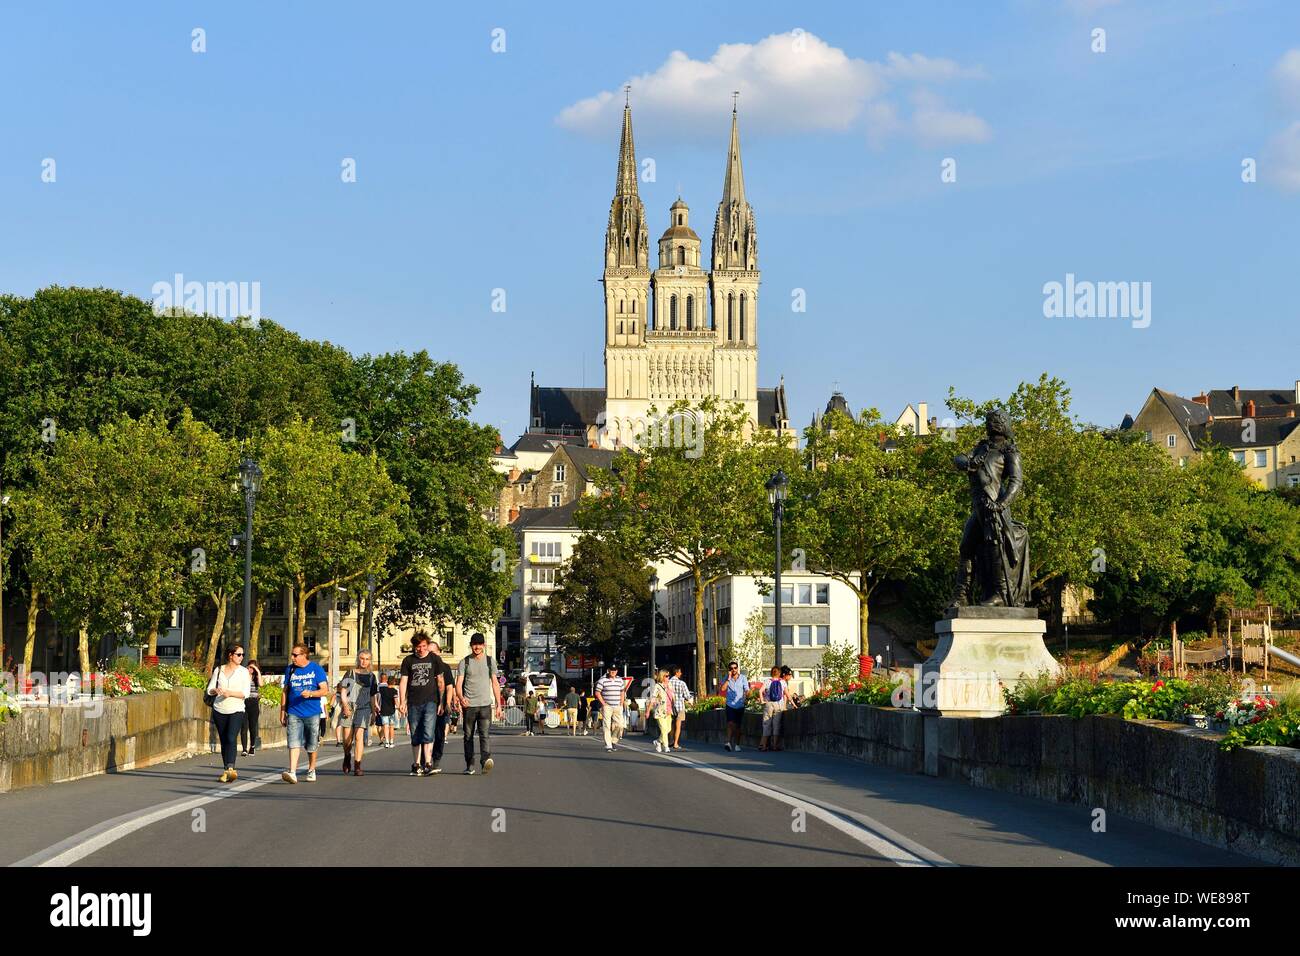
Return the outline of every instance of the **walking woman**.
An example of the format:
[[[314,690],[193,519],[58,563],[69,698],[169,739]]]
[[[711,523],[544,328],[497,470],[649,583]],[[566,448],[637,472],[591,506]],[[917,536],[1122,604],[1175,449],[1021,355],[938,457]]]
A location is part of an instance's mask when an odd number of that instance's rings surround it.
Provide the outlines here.
[[[780,750],[781,717],[786,708],[790,696],[787,682],[783,679],[781,669],[775,666],[771,668],[770,679],[763,688],[762,697],[763,704],[762,735],[759,750],[764,751]]]
[[[654,742],[655,752],[669,752],[669,735],[674,713],[674,704],[672,692],[668,684],[668,671],[661,669],[655,673],[655,683],[651,689],[646,702],[646,711],[647,721],[654,719],[658,729],[658,735]]]
[[[356,668],[341,682],[339,699],[341,704],[344,730],[344,754],[342,771],[346,776],[350,771],[356,776],[363,775],[362,762],[364,754],[365,733],[372,721],[380,686],[371,668],[371,653],[363,650],[358,654]]]
[[[249,670],[243,666],[244,648],[239,644],[233,644],[226,650],[225,663],[215,671],[207,687],[207,693],[215,696],[213,711],[221,746],[223,764],[225,769],[219,779],[223,784],[238,779],[235,767],[240,730],[244,723],[245,701],[251,690]]]
[[[257,745],[260,743],[259,730],[260,702],[260,667],[255,659],[246,664],[250,677],[250,692],[245,701],[245,722],[240,732],[241,756],[254,756]]]

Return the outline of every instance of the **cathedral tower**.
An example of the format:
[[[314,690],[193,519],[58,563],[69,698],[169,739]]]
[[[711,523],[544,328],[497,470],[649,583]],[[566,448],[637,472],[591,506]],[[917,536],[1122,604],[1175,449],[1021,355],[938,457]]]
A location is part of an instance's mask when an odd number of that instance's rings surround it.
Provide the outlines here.
[[[757,261],[757,238],[753,211],[746,199],[736,111],[733,107],[730,141],[724,177],[723,192],[716,214],[712,248],[710,284],[712,292],[715,337],[718,347],[715,353],[715,377],[718,395],[725,399],[744,401],[757,421],[757,332],[759,271]]]

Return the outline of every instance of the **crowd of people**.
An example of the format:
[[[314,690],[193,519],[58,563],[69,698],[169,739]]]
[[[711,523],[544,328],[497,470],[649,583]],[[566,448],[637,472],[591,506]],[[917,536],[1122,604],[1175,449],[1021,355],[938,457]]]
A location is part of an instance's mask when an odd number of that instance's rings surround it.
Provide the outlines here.
[[[328,723],[334,730],[336,743],[343,748],[342,773],[360,776],[373,725],[381,748],[394,749],[397,724],[405,721],[412,750],[411,777],[440,774],[448,732],[462,732],[466,776],[491,772],[494,762],[490,749],[491,719],[503,717],[502,679],[480,633],[470,637],[470,652],[454,671],[442,657],[440,643],[421,631],[412,640],[412,652],[402,662],[395,686],[389,673],[376,674],[369,651],[360,651],[354,667],[331,690],[327,674],[302,643],[295,645],[283,679],[279,721],[286,729],[288,768],[280,775],[287,784],[299,783],[299,768],[305,754],[306,768],[301,779],[316,781],[318,751]],[[549,713],[556,712],[559,727],[571,736],[588,735],[602,728],[606,752],[613,752],[642,715],[657,753],[680,751],[684,718],[694,695],[682,677],[682,667],[657,670],[643,700],[629,699],[627,681],[612,662],[589,698],[572,685],[555,701],[530,689],[523,701],[524,736],[545,735]],[[263,675],[256,661],[244,663],[245,647],[234,643],[210,678],[205,698],[213,709],[213,723],[221,746],[223,784],[237,780],[236,757],[256,754]],[[781,716],[798,703],[790,668],[773,667],[759,689],[763,712],[760,751],[781,751]],[[728,751],[739,751],[742,722],[752,685],[733,660],[718,689],[725,701]],[[515,705],[514,690],[509,691],[509,705]]]

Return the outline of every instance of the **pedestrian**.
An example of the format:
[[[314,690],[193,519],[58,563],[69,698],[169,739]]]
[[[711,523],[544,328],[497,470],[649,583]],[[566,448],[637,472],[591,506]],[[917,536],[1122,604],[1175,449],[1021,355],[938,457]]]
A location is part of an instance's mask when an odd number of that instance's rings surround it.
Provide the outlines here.
[[[727,751],[740,751],[739,741],[748,691],[749,690],[747,677],[740,671],[738,663],[733,660],[728,664],[728,676],[721,689],[725,696],[725,704],[728,739],[724,746]]]
[[[336,746],[343,747],[344,741],[344,709],[342,703],[342,699],[344,691],[341,679],[330,701],[329,714],[329,724],[333,728]]]
[[[444,710],[445,684],[438,657],[432,653],[430,636],[422,631],[417,631],[412,640],[413,652],[402,661],[397,708],[399,712],[407,716],[413,759],[409,776],[428,776],[433,774],[432,757],[438,712]]]
[[[293,646],[290,663],[284,675],[280,717],[282,726],[286,726],[286,739],[289,752],[289,770],[282,772],[282,779],[289,784],[298,783],[297,770],[300,754],[305,748],[308,758],[308,768],[305,778],[309,783],[316,780],[317,749],[323,732],[321,712],[322,703],[330,695],[328,677],[318,663],[310,661],[307,645],[300,643]]]
[[[339,683],[343,690],[340,699],[343,711],[344,735],[344,754],[342,771],[346,776],[350,771],[356,776],[363,775],[362,763],[365,745],[365,732],[373,720],[379,689],[379,682],[371,669],[371,653],[364,650],[357,655],[356,668]]]
[[[577,715],[577,721],[582,729],[582,735],[588,735],[588,726],[587,726],[589,707],[589,703],[585,694],[580,694]]]
[[[394,738],[397,690],[389,684],[389,675],[385,673],[380,676],[379,695],[379,721],[381,737],[381,746],[386,749],[394,749]]]
[[[680,739],[686,713],[687,705],[693,701],[693,695],[683,679],[683,668],[678,664],[673,670],[673,675],[669,680],[669,687],[673,695],[674,711],[674,734],[671,749],[677,751],[681,750]]]
[[[444,754],[446,738],[449,732],[455,733],[460,709],[460,702],[457,696],[456,682],[451,668],[442,656],[440,642],[431,640],[431,649],[439,660],[439,671],[444,683],[442,709],[436,718],[434,743],[432,755],[432,774],[442,773],[440,763]]]
[[[796,708],[802,704],[802,697],[797,693],[794,681],[794,673],[789,666],[783,665],[781,669],[781,675],[782,679],[786,684],[789,692],[787,698],[787,709],[791,709]]]
[[[656,752],[665,753],[669,751],[669,731],[674,717],[674,702],[673,695],[668,683],[668,670],[659,669],[654,676],[655,682],[650,689],[646,702],[645,711],[648,723],[652,721],[657,730],[654,746]]]
[[[778,666],[772,666],[770,673],[770,678],[764,685],[762,692],[763,709],[762,736],[759,747],[759,751],[780,750],[780,724],[789,694],[788,686]]]
[[[501,717],[502,705],[494,658],[486,654],[484,635],[475,632],[470,639],[471,654],[462,660],[456,682],[455,692],[461,704],[463,721],[464,751],[466,766],[464,774],[474,775],[474,734],[478,734],[480,767],[483,773],[491,772],[494,764],[490,751],[490,723],[493,716]]]
[[[251,660],[246,664],[250,677],[250,692],[245,701],[245,720],[240,732],[241,756],[253,756],[260,741],[259,730],[260,706],[260,689],[261,675],[260,666],[256,660]]]
[[[244,648],[239,643],[227,647],[224,663],[214,671],[207,687],[207,693],[214,695],[213,718],[216,724],[220,742],[224,769],[219,779],[223,784],[238,779],[235,767],[240,731],[244,724],[245,701],[251,690],[249,671],[243,666]]]
[[[511,708],[516,706],[516,690],[511,686],[508,693],[507,706]]]
[[[525,713],[526,727],[524,736],[535,736],[534,728],[536,723],[536,717],[539,703],[534,691],[529,689],[524,706]]]
[[[600,710],[605,743],[607,752],[612,752],[616,741],[621,738],[624,725],[623,714],[626,701],[626,685],[624,680],[617,676],[617,665],[611,663],[608,667],[606,675],[598,681],[595,688],[596,696],[601,705]]]
[[[587,730],[590,731],[600,724],[602,708],[602,702],[600,696],[596,695],[591,698],[588,709]]]
[[[581,699],[577,692],[576,687],[571,685],[565,697],[565,716],[567,725],[570,730],[570,736],[576,736],[578,719]]]
[[[537,701],[537,721],[536,726],[538,735],[545,735],[546,731],[546,721],[549,703],[545,694],[539,694]]]

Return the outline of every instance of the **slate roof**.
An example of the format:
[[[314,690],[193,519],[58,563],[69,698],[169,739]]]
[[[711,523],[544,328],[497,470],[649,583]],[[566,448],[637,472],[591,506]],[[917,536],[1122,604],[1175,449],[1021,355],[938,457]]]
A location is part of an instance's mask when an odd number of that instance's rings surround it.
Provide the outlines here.
[[[1169,392],[1157,388],[1153,390],[1155,394],[1169,410],[1176,420],[1189,434],[1195,426],[1203,425],[1209,420],[1210,412],[1205,406]]]
[[[1200,427],[1195,434],[1195,443],[1199,448],[1210,441],[1216,444],[1235,449],[1261,449],[1276,445],[1290,435],[1300,424],[1300,418],[1274,418],[1256,418],[1254,441],[1250,442],[1243,440],[1243,426],[1240,419],[1217,420],[1212,424]]]
[[[523,452],[550,452],[561,445],[583,445],[586,439],[581,436],[532,433],[525,433],[510,447],[510,452],[514,453]]]
[[[577,445],[571,445],[566,448],[566,453],[584,481],[590,481],[590,470],[594,468],[609,469],[616,455],[614,450],[595,448]]]
[[[584,431],[587,427],[596,425],[598,415],[605,410],[605,387],[592,388],[546,387],[533,385],[531,397],[529,426],[549,432],[555,432],[564,429]]]
[[[574,515],[580,502],[576,500],[556,508],[526,508],[521,510],[519,515],[510,526],[516,532],[540,529],[572,529],[577,527]]]
[[[1215,389],[1208,392],[1209,410],[1216,418],[1225,417],[1241,417],[1247,401],[1254,400],[1258,415],[1266,406],[1281,406],[1294,405],[1296,397],[1294,389],[1239,389],[1239,401],[1233,397],[1233,389]]]
[[[776,429],[783,420],[788,420],[785,391],[783,384],[775,388],[757,388],[758,410],[758,426]]]

